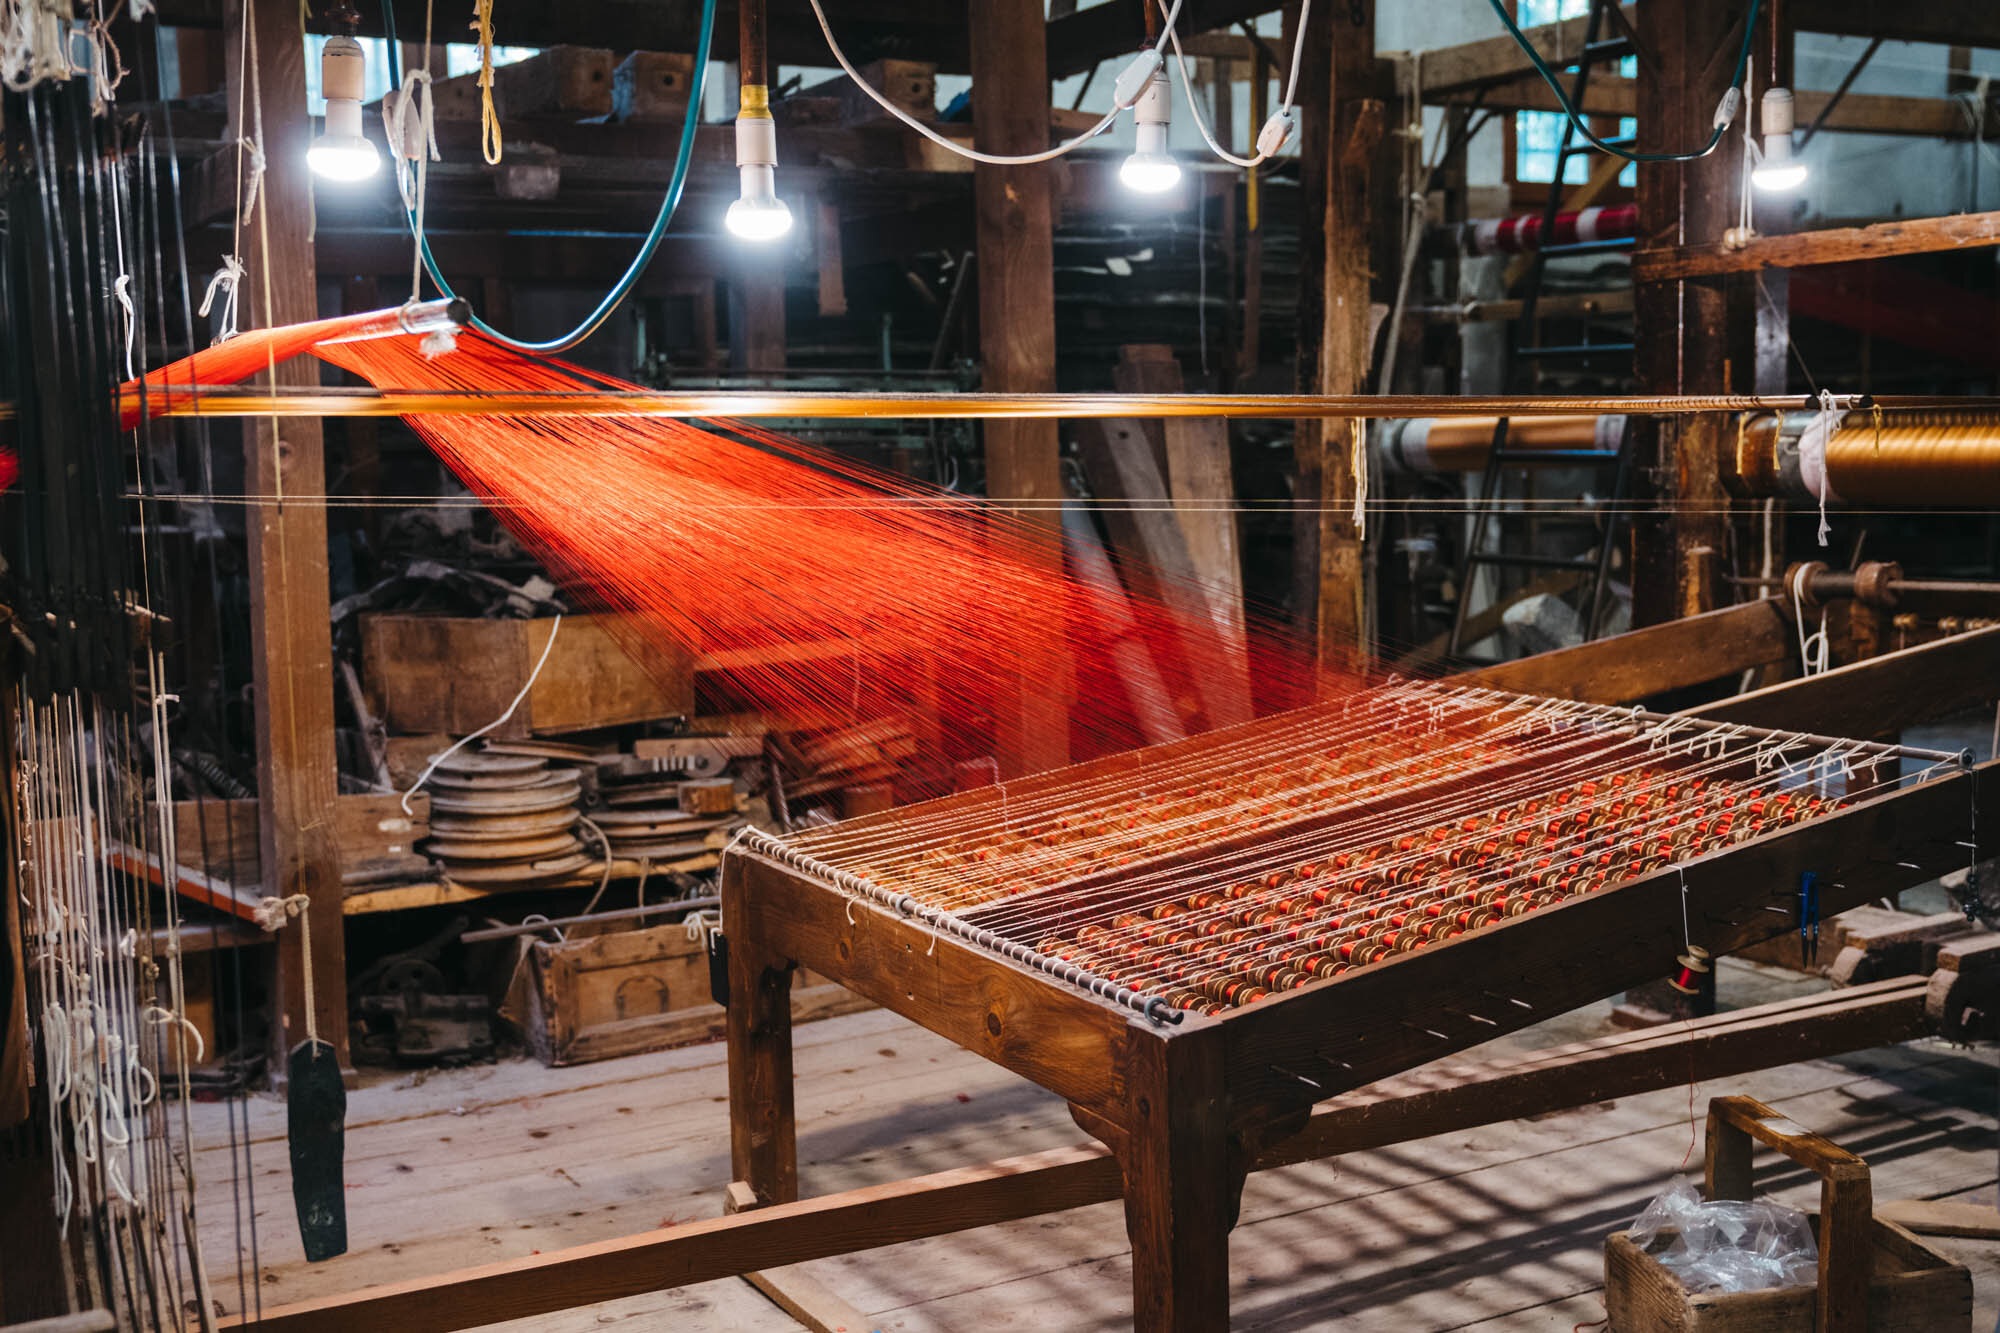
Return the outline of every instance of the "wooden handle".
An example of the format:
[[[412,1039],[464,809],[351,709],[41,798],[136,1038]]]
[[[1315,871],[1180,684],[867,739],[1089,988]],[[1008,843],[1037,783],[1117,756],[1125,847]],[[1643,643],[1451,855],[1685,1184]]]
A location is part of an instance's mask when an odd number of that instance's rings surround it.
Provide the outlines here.
[[[1862,1159],[1751,1097],[1736,1096],[1711,1099],[1708,1117],[1704,1192],[1707,1199],[1752,1199],[1752,1140],[1774,1148],[1822,1177],[1819,1229],[1818,1333],[1859,1333],[1867,1328],[1867,1295],[1872,1266],[1872,1189],[1868,1167]]]

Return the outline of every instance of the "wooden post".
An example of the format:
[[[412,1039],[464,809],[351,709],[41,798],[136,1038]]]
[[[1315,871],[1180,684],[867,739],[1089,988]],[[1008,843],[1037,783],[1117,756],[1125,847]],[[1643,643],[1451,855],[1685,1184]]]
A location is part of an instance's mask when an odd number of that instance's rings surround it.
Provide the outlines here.
[[[727,1056],[730,1103],[732,1176],[750,1187],[760,1204],[791,1202],[798,1197],[792,1057],[791,963],[771,953],[756,936],[740,861],[725,871],[722,889],[722,910],[728,956]]]
[[[1643,625],[1711,609],[1720,603],[1727,517],[1720,461],[1730,427],[1726,416],[1681,417],[1646,427],[1636,475],[1663,478],[1665,505],[1633,522],[1634,625]],[[1639,149],[1654,152],[1690,151],[1705,141],[1716,105],[1734,71],[1732,61],[1712,58],[1722,43],[1736,50],[1744,8],[1724,0],[1688,0],[1684,4],[1640,7],[1641,43],[1657,60],[1657,70],[1640,81]],[[1724,276],[1640,282],[1635,289],[1636,365],[1642,393],[1699,394],[1748,389],[1753,377],[1732,368],[1736,339],[1749,344],[1750,321],[1732,319],[1732,284]],[[1641,247],[1715,243],[1735,223],[1739,206],[1740,120],[1717,152],[1691,163],[1641,163],[1638,176]]]
[[[1133,1266],[1134,1328],[1142,1333],[1204,1333],[1229,1327],[1228,1235],[1236,1214],[1241,1178],[1232,1171],[1229,1149],[1220,1026],[1163,1040],[1150,1032],[1134,1032],[1127,1075],[1133,1117],[1120,1153]]]
[[[1661,478],[1658,509],[1633,519],[1633,624],[1644,626],[1711,611],[1723,604],[1728,498],[1721,479],[1721,460],[1733,429],[1728,416],[1717,414],[1640,422],[1637,476]],[[1742,11],[1727,0],[1689,0],[1682,5],[1640,7],[1640,42],[1657,60],[1657,68],[1640,81],[1639,150],[1654,152],[1688,152],[1705,141],[1717,103],[1734,71],[1733,61],[1712,58],[1720,42],[1738,49]],[[1635,290],[1635,362],[1642,392],[1664,394],[1720,393],[1749,386],[1753,376],[1733,368],[1734,338],[1748,344],[1752,322],[1740,318],[1728,277],[1706,277],[1637,283]],[[1717,152],[1691,163],[1641,163],[1638,170],[1640,244],[1673,246],[1716,241],[1737,220],[1741,142],[1739,121]],[[1714,973],[1709,972],[1691,997],[1659,981],[1628,991],[1624,1011],[1633,1022],[1688,1018],[1715,1012]]]
[[[980,340],[984,389],[999,392],[1052,392],[1056,387],[1051,184],[1048,165],[1005,166],[977,165],[974,175]],[[1049,146],[1049,100],[1044,12],[1041,0],[969,0],[975,147],[986,152],[1017,155]],[[1066,697],[1069,672],[1058,643],[1023,644],[1023,679],[1038,682],[1001,703],[998,756],[1004,773],[1017,774],[1059,766],[1068,761],[1067,711],[1049,704]],[[1063,492],[1057,424],[1051,419],[983,422],[988,494],[993,500],[1042,502],[1030,515],[1048,525],[1050,561],[1060,562],[1059,505]]]
[[[1302,177],[1300,235],[1298,382],[1304,393],[1342,394],[1364,392],[1371,359],[1369,168],[1383,129],[1384,108],[1374,53],[1373,0],[1353,4],[1314,6],[1310,13],[1304,48],[1331,56],[1305,62],[1298,75]],[[1296,525],[1295,604],[1301,624],[1315,627],[1321,660],[1331,661],[1366,650],[1366,585],[1363,544],[1350,513],[1356,487],[1349,464],[1347,422],[1300,421],[1295,439],[1302,509]]]
[[[786,321],[784,280],[785,242],[780,241],[776,253],[769,247],[743,246],[730,282],[730,348],[732,369],[760,372],[780,372],[786,368]]]
[[[321,1039],[334,1045],[341,1068],[349,1068],[341,870],[333,808],[337,787],[322,426],[314,417],[245,423],[246,491],[255,498],[248,525],[251,633],[263,893],[283,898],[306,894],[308,930],[295,918],[277,933],[273,1070],[284,1070],[286,1053],[306,1038],[310,1014]],[[304,53],[299,10],[293,0],[232,0],[228,11],[229,103],[234,118],[243,84],[241,25],[250,20],[255,73],[246,109],[260,105],[266,170],[254,212],[243,225],[245,273],[237,295],[242,325],[252,327],[308,321],[319,317],[312,225],[313,178],[305,160],[313,126],[307,115]],[[318,386],[318,362],[299,357],[260,381],[284,386]],[[232,126],[229,137],[257,129],[254,118],[247,127]],[[309,968],[303,950],[308,935],[313,950]]]

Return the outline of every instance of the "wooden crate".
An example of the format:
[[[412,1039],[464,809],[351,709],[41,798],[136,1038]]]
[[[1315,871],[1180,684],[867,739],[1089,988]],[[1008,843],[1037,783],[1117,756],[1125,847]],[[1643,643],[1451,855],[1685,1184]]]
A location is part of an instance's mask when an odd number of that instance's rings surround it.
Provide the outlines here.
[[[1607,1333],[1813,1333],[1818,1329],[1815,1288],[1733,1293],[1688,1293],[1672,1272],[1652,1257],[1673,1240],[1673,1232],[1665,1229],[1644,1252],[1621,1231],[1607,1239],[1605,1261]],[[1969,1271],[1933,1250],[1906,1229],[1878,1218],[1871,1220],[1870,1278],[1866,1307],[1869,1333],[1946,1333],[1971,1327],[1973,1291]],[[1807,1213],[1816,1228],[1819,1214]]]
[[[531,945],[527,964],[502,1013],[519,1028],[531,1052],[546,1066],[566,1066],[711,1040],[724,1035],[726,1011],[711,999],[708,958],[703,944],[689,939],[684,926],[677,923]],[[823,977],[800,968],[794,972],[793,1021],[806,1021],[872,1007],[867,1001]]]
[[[428,836],[429,795],[417,792],[411,799],[411,814],[404,814],[399,795],[366,793],[337,795],[334,810],[344,885],[357,886],[426,877],[434,870],[430,859],[414,850],[417,842]],[[247,889],[262,883],[258,802],[254,799],[175,802],[177,856],[182,865]]]
[[[1822,1209],[1806,1214],[1820,1241],[1820,1279],[1814,1287],[1731,1293],[1692,1293],[1654,1256],[1674,1241],[1674,1231],[1665,1229],[1643,1250],[1623,1231],[1608,1237],[1605,1256],[1605,1300],[1609,1333],[1889,1333],[1950,1333],[1971,1328],[1973,1292],[1969,1271],[1923,1244],[1913,1233],[1872,1214],[1871,1185],[1865,1162],[1751,1098],[1730,1097],[1711,1101],[1704,1194],[1708,1198],[1750,1198],[1751,1140],[1773,1147],[1822,1176]]]
[[[620,121],[679,121],[686,113],[691,90],[693,57],[685,53],[632,51],[615,67],[613,83],[613,119]]]
[[[500,620],[408,615],[362,616],[363,681],[372,706],[392,733],[466,735],[500,717],[528,679],[547,644],[554,620]],[[614,616],[567,616],[540,676],[509,722],[492,733],[497,739],[580,731],[692,714],[695,707],[691,658],[655,649],[644,663],[634,658],[610,631]]]
[[[527,59],[493,67],[494,110],[503,121],[539,118],[574,119],[605,116],[611,113],[615,59],[612,50],[561,45],[547,48]],[[432,88],[438,119],[478,120],[482,102],[477,72],[439,80]]]

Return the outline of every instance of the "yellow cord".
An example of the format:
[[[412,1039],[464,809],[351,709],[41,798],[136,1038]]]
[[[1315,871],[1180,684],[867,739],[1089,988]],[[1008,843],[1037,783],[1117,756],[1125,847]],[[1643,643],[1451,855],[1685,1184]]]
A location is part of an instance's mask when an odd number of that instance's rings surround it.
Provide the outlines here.
[[[478,82],[481,94],[482,150],[486,163],[497,166],[502,161],[502,135],[493,100],[493,37],[492,24],[494,0],[476,0],[473,26],[477,31],[482,62]]]

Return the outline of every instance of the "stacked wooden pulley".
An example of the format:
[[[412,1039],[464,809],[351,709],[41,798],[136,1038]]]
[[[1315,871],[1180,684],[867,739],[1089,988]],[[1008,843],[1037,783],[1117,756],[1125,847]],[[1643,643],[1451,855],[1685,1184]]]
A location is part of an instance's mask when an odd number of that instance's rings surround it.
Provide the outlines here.
[[[598,863],[597,849],[583,844],[576,827],[584,794],[585,770],[593,758],[589,750],[550,742],[497,742],[477,751],[466,751],[444,758],[431,777],[431,837],[423,850],[440,863],[448,879],[470,885],[520,884],[560,879]]]
[[[643,773],[620,779],[615,765],[601,769],[599,795],[604,808],[592,812],[591,819],[602,831],[616,860],[662,862],[700,856],[713,849],[711,836],[739,825],[731,780],[689,781]]]

